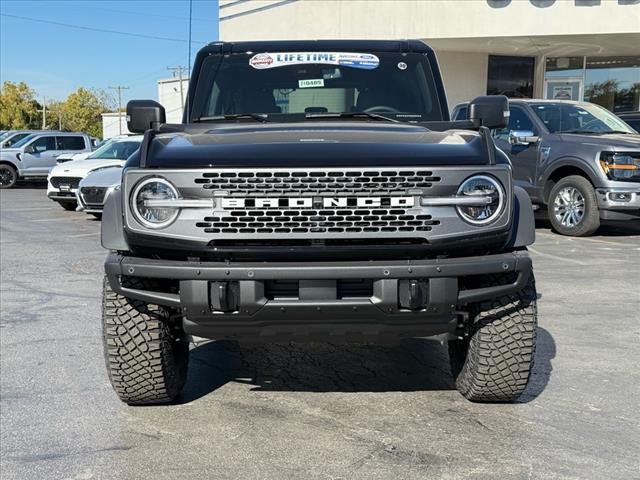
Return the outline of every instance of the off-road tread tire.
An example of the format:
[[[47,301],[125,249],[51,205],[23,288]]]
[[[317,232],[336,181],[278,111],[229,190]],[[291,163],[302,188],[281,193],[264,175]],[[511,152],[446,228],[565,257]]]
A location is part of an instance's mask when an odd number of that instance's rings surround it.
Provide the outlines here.
[[[600,218],[596,194],[593,186],[588,179],[579,175],[572,175],[561,179],[555,184],[550,193],[548,204],[548,214],[549,220],[553,228],[556,232],[566,236],[583,237],[592,235],[600,226]],[[554,212],[554,200],[558,191],[567,186],[571,186],[580,190],[585,200],[585,212],[582,221],[574,228],[569,228],[565,227],[556,220]]]
[[[469,340],[455,341],[449,343],[449,351],[452,371],[457,389],[467,399],[476,402],[511,402],[517,400],[526,388],[533,367],[537,324],[537,295],[533,273],[522,291],[473,305],[469,336]]]
[[[105,359],[110,381],[119,398],[130,405],[161,404],[171,402],[178,396],[186,380],[189,351],[187,342],[173,340],[169,321],[169,312],[166,308],[125,297],[114,292],[105,276],[103,294],[103,335]],[[127,286],[131,288],[145,288],[140,279],[129,279]]]
[[[69,211],[75,211],[77,207],[77,203],[75,202],[70,202],[58,201],[59,204],[64,210]]]

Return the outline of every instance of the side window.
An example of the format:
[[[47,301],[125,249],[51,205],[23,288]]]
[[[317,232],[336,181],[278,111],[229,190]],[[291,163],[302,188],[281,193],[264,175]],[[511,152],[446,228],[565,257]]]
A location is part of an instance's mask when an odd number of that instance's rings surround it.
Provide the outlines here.
[[[17,134],[12,137],[5,142],[4,147],[4,148],[8,148],[24,138],[30,134],[27,133],[23,133],[21,134]]]
[[[47,136],[43,137],[40,137],[31,143],[36,153],[41,153],[46,151],[55,150],[56,146],[55,137],[51,136]]]
[[[58,150],[83,150],[86,148],[84,138],[79,136],[62,136],[57,138]]]
[[[517,130],[522,131],[533,131],[533,123],[529,117],[521,108],[515,107],[510,107],[510,112],[509,123],[507,128],[493,130],[493,138],[508,141],[509,139],[509,132]]]

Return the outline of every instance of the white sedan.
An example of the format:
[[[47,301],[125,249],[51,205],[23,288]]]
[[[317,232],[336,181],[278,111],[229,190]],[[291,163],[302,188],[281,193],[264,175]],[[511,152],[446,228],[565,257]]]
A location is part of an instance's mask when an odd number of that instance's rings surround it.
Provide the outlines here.
[[[47,196],[58,203],[66,210],[75,210],[77,206],[76,195],[80,181],[90,173],[102,169],[117,166],[121,167],[130,155],[134,153],[139,147],[143,137],[139,136],[119,137],[99,148],[85,159],[71,161],[59,164],[52,168],[48,176]]]

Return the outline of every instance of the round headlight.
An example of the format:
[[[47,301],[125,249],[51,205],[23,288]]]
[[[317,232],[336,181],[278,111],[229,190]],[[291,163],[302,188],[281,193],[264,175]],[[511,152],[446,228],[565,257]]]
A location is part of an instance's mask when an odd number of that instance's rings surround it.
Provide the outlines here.
[[[457,207],[458,212],[464,220],[475,225],[484,225],[492,222],[498,218],[504,207],[504,191],[500,183],[495,179],[489,176],[482,175],[478,175],[466,179],[459,187],[457,194],[463,196],[478,199],[477,205],[473,204],[467,205],[461,205]]]
[[[180,198],[177,190],[171,183],[162,178],[149,178],[140,182],[136,187],[131,198],[132,210],[137,220],[145,226],[149,228],[163,228],[173,222],[180,212],[178,208],[166,205],[167,201],[175,200]]]

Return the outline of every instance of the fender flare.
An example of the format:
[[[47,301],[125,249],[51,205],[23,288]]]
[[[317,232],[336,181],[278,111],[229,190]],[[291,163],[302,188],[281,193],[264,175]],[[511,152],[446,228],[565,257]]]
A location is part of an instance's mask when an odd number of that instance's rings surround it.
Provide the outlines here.
[[[122,194],[119,186],[112,191],[108,195],[104,205],[101,224],[101,243],[104,249],[122,251],[129,251],[129,246],[124,233],[122,201]]]
[[[522,187],[514,186],[514,203],[512,229],[508,244],[509,248],[520,248],[532,245],[535,241],[535,218],[531,200],[527,192]]]
[[[544,172],[542,176],[542,181],[541,183],[544,190],[549,179],[555,172],[561,168],[568,167],[573,167],[583,172],[593,185],[596,185],[600,182],[596,171],[594,171],[593,166],[584,160],[576,157],[562,157],[559,159],[552,162]]]

